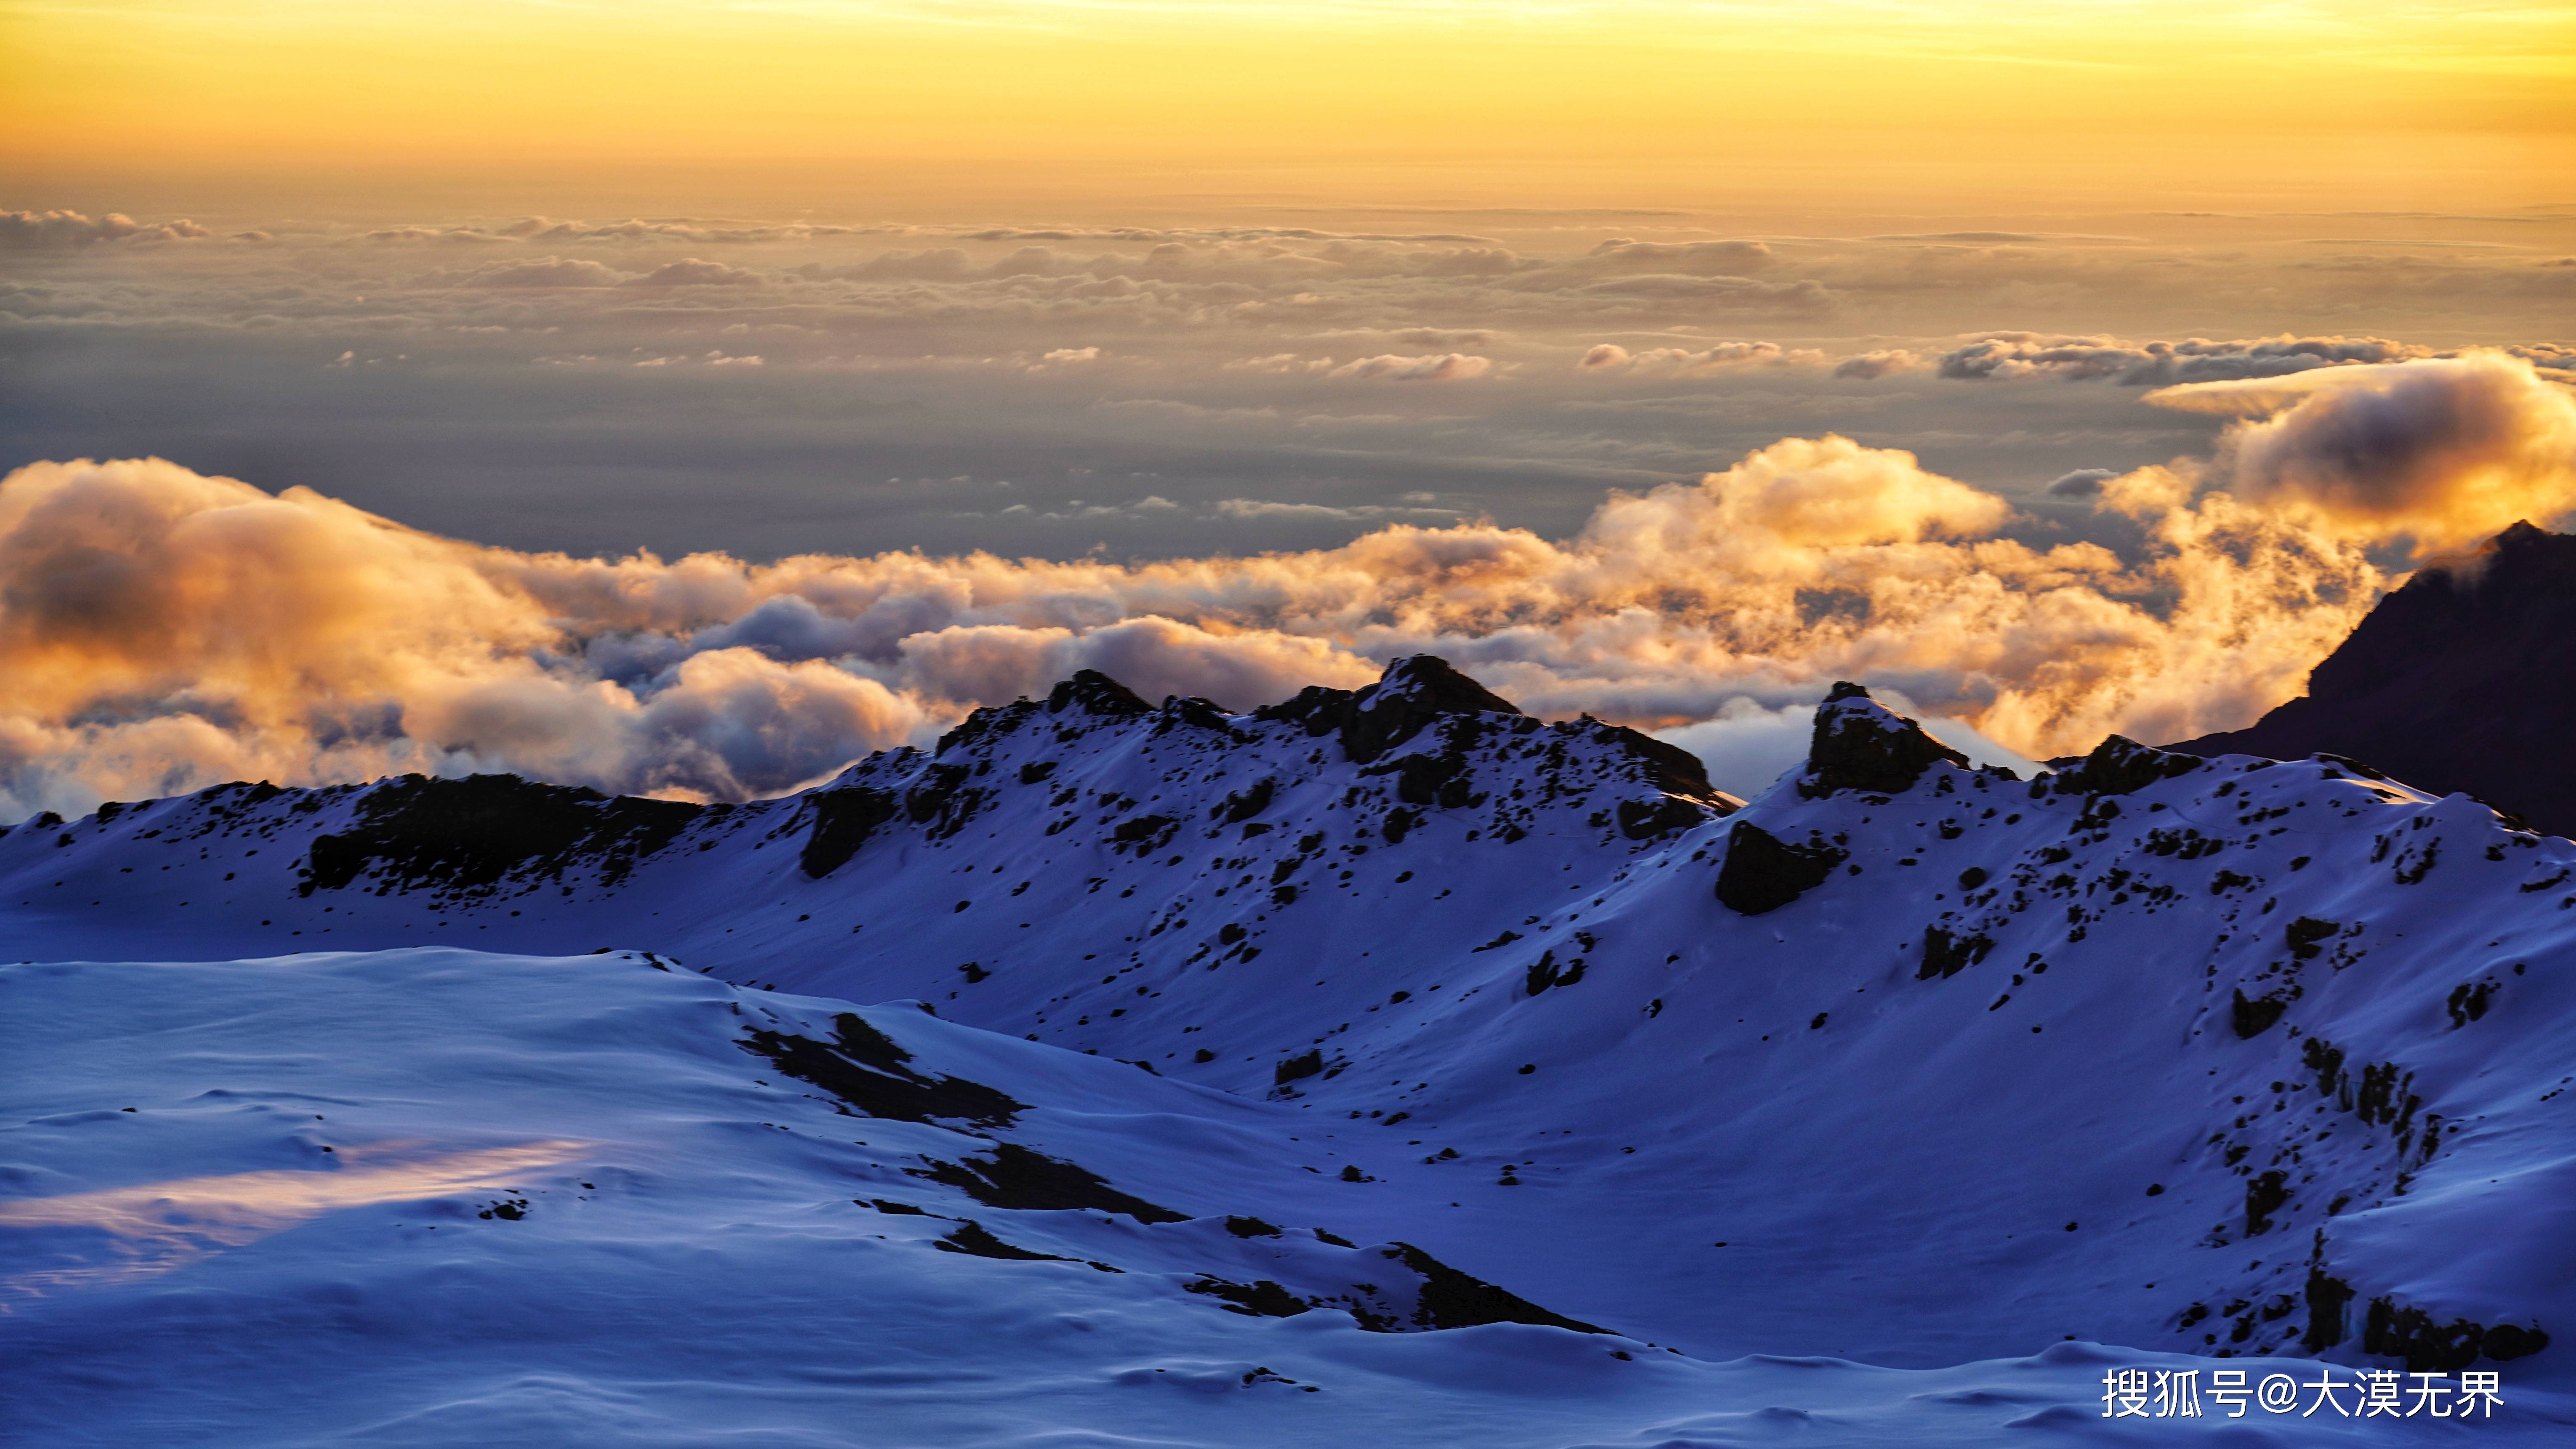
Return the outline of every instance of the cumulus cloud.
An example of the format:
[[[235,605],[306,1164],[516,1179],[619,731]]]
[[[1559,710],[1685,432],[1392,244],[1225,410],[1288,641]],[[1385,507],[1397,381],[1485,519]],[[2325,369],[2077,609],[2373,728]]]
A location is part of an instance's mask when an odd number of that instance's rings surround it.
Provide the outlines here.
[[[584,667],[536,581],[579,594],[582,571],[567,561],[509,555],[415,532],[301,488],[272,496],[244,484],[150,461],[29,465],[0,482],[0,665],[14,681],[0,712],[0,787],[22,807],[94,793],[160,794],[223,778],[356,779],[392,770],[502,768],[615,789],[731,798],[786,789],[920,723],[920,706],[876,680],[810,660],[777,660],[742,646],[684,650],[653,672],[617,681]],[[709,570],[634,560],[666,600],[686,593]]]
[[[1807,349],[1790,350],[1768,341],[1725,341],[1700,349],[1665,347],[1634,352],[1616,344],[1596,344],[1585,351],[1577,362],[1578,370],[1596,372],[1612,371],[1675,374],[1712,371],[1729,368],[1823,363],[1824,353]]]
[[[2288,394],[2272,382],[2201,383],[2155,392],[2147,400],[2170,406],[2255,411],[2222,434],[2210,479],[2254,505],[2308,519],[2343,536],[2412,540],[2420,554],[2457,549],[2520,519],[2548,520],[2576,507],[2576,394],[2541,378],[2528,361],[2493,351],[2304,375]]]
[[[2107,485],[2120,475],[2112,470],[2095,468],[2072,470],[2051,481],[2043,491],[2047,496],[2062,499],[2093,499],[2102,496]]]
[[[1493,365],[1489,358],[1452,352],[1417,356],[1386,354],[1355,360],[1332,369],[1328,375],[1332,377],[1402,382],[1411,381],[1451,381],[1477,378],[1487,374]]]
[[[1842,299],[1812,278],[1776,284],[1743,277],[1666,274],[1644,274],[1593,281],[1574,289],[1578,294],[1599,299],[1648,303],[1699,304],[1713,310],[1751,312],[1790,317],[1821,317],[1836,310]]]
[[[644,287],[683,286],[734,286],[755,287],[764,285],[764,280],[758,273],[723,263],[688,258],[661,266],[646,274],[626,280],[625,285]]]
[[[1729,276],[1764,269],[1776,259],[1770,246],[1757,241],[1644,242],[1620,237],[1599,243],[1578,261],[1566,264],[1571,268],[1599,271],[1627,271],[1706,276]]]
[[[2379,363],[2432,355],[2431,350],[2381,338],[2279,336],[2259,339],[2134,342],[2110,337],[2073,337],[2017,332],[1987,334],[1942,354],[1936,361],[1940,377],[1961,380],[2012,380],[2040,378],[2074,381],[2107,381],[2126,386],[2167,386],[2208,381],[2280,377],[2322,368]]]
[[[2518,359],[2488,355],[2363,370],[2225,435],[2216,458],[2089,480],[2099,507],[2130,514],[2146,541],[2131,558],[2085,542],[2039,548],[2004,535],[2013,517],[2003,500],[1923,468],[1912,455],[1835,436],[1777,441],[1700,480],[1611,496],[1565,540],[1487,524],[1411,525],[1386,504],[1385,524],[1335,549],[1124,564],[895,553],[746,564],[721,555],[587,559],[486,547],[420,533],[301,488],[276,494],[160,461],[30,464],[0,485],[0,807],[17,814],[253,777],[308,783],[404,770],[509,769],[621,791],[732,798],[790,790],[875,747],[926,739],[972,706],[1036,692],[1075,667],[1099,667],[1150,694],[1204,694],[1236,709],[1283,697],[1304,683],[1356,684],[1395,654],[1438,651],[1530,708],[1670,729],[1713,720],[1747,762],[1834,678],[1869,680],[2003,750],[2034,758],[2088,747],[2109,730],[2169,739],[2242,723],[2286,696],[2388,583],[2368,547],[2396,533],[2441,540],[2573,503],[2570,403]]]
[[[1924,365],[1916,353],[1903,349],[1880,349],[1846,356],[1838,360],[1832,371],[1834,378],[1871,380],[1914,369]]]
[[[183,219],[152,225],[138,223],[124,214],[111,212],[94,219],[82,213],[68,210],[33,211],[0,209],[0,251],[71,251],[111,242],[144,242],[200,239],[213,235],[209,229],[193,221]]]
[[[424,280],[433,285],[508,289],[517,288],[580,288],[613,286],[630,279],[628,274],[594,261],[550,256],[539,259],[496,262],[464,271],[433,274]]]

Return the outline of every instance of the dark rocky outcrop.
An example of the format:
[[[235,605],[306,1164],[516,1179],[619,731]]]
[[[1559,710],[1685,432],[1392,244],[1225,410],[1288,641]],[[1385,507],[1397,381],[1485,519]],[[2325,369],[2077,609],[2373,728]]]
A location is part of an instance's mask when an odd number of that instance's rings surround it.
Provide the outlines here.
[[[1422,1278],[1413,1321],[1419,1328],[1446,1329],[1504,1322],[1546,1325],[1587,1333],[1604,1333],[1608,1330],[1552,1312],[1485,1281],[1448,1266],[1416,1246],[1399,1242],[1379,1251],[1386,1257],[1400,1262]]]
[[[899,810],[898,798],[889,791],[868,787],[853,787],[812,794],[806,801],[814,820],[800,858],[801,868],[808,877],[820,879],[850,860],[876,829],[895,818]]]
[[[768,1060],[781,1073],[824,1089],[861,1115],[926,1123],[940,1118],[985,1127],[1008,1126],[1026,1106],[996,1089],[963,1078],[924,1075],[906,1066],[912,1055],[853,1012],[835,1016],[836,1037],[830,1044],[794,1034],[754,1029],[740,1046]]]
[[[1152,714],[1154,708],[1119,682],[1096,670],[1084,669],[1054,686],[1044,707],[1050,712],[1058,714],[1075,709],[1099,716],[1115,718]]]
[[[1419,734],[1444,715],[1489,713],[1517,716],[1524,713],[1434,655],[1401,656],[1388,665],[1378,682],[1355,692],[1310,685],[1288,701],[1254,710],[1255,718],[1300,723],[1311,736],[1338,734],[1347,758],[1364,765]]]
[[[604,886],[622,880],[637,860],[666,846],[707,808],[687,803],[607,796],[586,788],[545,785],[504,774],[440,780],[413,774],[379,784],[360,796],[351,828],[313,839],[300,892],[342,888],[369,872],[402,889],[479,890],[511,878],[559,877],[568,867],[593,866]]]
[[[2078,763],[2055,774],[2053,788],[2058,794],[2125,795],[2157,782],[2187,774],[2201,767],[2204,762],[2198,755],[2156,749],[2115,734],[2108,737]]]
[[[1003,1241],[974,1221],[968,1220],[942,1238],[934,1241],[931,1246],[942,1251],[1009,1261],[1072,1261],[1063,1257],[1018,1247]]]
[[[1228,1310],[1249,1316],[1290,1317],[1309,1311],[1315,1305],[1297,1296],[1273,1280],[1261,1279],[1248,1284],[1234,1282],[1209,1275],[1204,1276],[1183,1285],[1187,1291],[1218,1298]]]
[[[2576,538],[2517,523],[2468,557],[2429,564],[2379,603],[2344,642],[2311,673],[2307,695],[2284,704],[2245,729],[2208,735],[2165,747],[2200,756],[2241,753],[2287,760],[2326,752],[2358,759],[2414,786],[2442,793],[2466,792],[2556,834],[2576,833],[2576,753],[2565,746],[2576,733]]]
[[[1993,949],[1995,942],[1983,933],[1955,933],[1945,927],[1934,925],[1925,929],[1917,972],[1918,980],[1946,979],[1982,961]]]
[[[2349,1284],[2312,1266],[2303,1292],[2309,1319],[2300,1341],[2311,1353],[2320,1353],[2341,1343],[2349,1336],[2347,1306],[2355,1295]]]
[[[2241,989],[2235,990],[2231,1004],[2231,1025],[2236,1037],[2249,1040],[2267,1030],[2281,1018],[2290,1003],[2290,997],[2279,991],[2252,998],[2246,997]]]
[[[1817,710],[1807,767],[1798,784],[1799,795],[1814,800],[1844,790],[1891,795],[1911,788],[1932,765],[1945,762],[1962,767],[1970,765],[1967,756],[1924,732],[1916,723],[1877,704],[1860,684],[1837,682]]]
[[[985,1206],[1036,1211],[1091,1209],[1124,1214],[1146,1223],[1179,1222],[1188,1216],[1110,1188],[1101,1177],[1074,1163],[1050,1157],[1013,1143],[994,1143],[989,1160],[970,1157],[958,1162],[932,1160],[926,1169],[905,1169],[912,1175],[958,1188]]]
[[[2402,1358],[2408,1371],[2454,1373],[2483,1357],[2500,1362],[2528,1356],[2548,1346],[2549,1336],[2538,1328],[2506,1324],[2489,1327],[2459,1317],[2444,1325],[2424,1309],[2400,1304],[2389,1296],[2372,1298],[2366,1312],[2361,1346],[2365,1353]]]
[[[1788,844],[1748,821],[1739,821],[1731,828],[1715,887],[1716,899],[1742,915],[1759,915],[1783,907],[1819,885],[1848,857],[1846,851],[1817,839],[1801,846]]]

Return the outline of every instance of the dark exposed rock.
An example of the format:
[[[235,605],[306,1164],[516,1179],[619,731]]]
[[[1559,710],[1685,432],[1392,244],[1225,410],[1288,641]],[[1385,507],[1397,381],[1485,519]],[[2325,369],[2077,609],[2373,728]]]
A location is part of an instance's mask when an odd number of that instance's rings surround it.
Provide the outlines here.
[[[1860,684],[1837,682],[1817,711],[1806,769],[1798,785],[1799,795],[1813,800],[1844,790],[1891,795],[1911,788],[1932,765],[1945,762],[1966,768],[1968,757],[1924,732],[1916,723],[1877,704]]]
[[[1582,980],[1587,968],[1587,962],[1579,958],[1560,966],[1551,948],[1543,952],[1539,960],[1527,968],[1525,975],[1525,988],[1527,996],[1534,997],[1551,988],[1574,985]]]
[[[2340,924],[2333,921],[2302,916],[2289,923],[2285,931],[2288,948],[2296,959],[2303,960],[2313,959],[2321,953],[2323,942],[2333,937],[2340,929]]]
[[[1347,756],[1363,764],[1421,733],[1445,715],[1492,713],[1518,716],[1522,711],[1433,655],[1403,656],[1391,662],[1378,682],[1352,696],[1350,720],[1341,731]]]
[[[1058,1255],[1053,1255],[1022,1248],[1000,1240],[976,1222],[969,1220],[941,1239],[934,1241],[933,1247],[943,1251],[1003,1260],[1056,1261],[1073,1261]]]
[[[1039,710],[1040,706],[1026,699],[1020,699],[1009,705],[974,709],[958,726],[942,735],[934,747],[933,755],[945,755],[953,748],[972,744],[989,735],[1006,734]]]
[[[1731,829],[1715,887],[1716,899],[1743,915],[1760,915],[1784,906],[1820,884],[1848,857],[1846,851],[1817,839],[1804,845],[1787,844],[1749,821],[1739,820]]]
[[[2267,1030],[2281,1018],[2291,1001],[2285,994],[2273,993],[2248,999],[2239,988],[2234,994],[2231,1005],[2231,1025],[2238,1038],[2249,1039]]]
[[[2576,727],[2576,539],[2517,522],[2469,557],[2430,564],[2377,604],[2348,638],[2311,673],[2307,694],[2280,706],[2246,729],[2201,736],[2166,748],[2206,756],[2236,752],[2289,760],[2326,752],[2363,760],[2415,786],[2440,793],[2464,792],[2526,817],[2541,830],[2576,833],[2576,753],[2564,748]]]
[[[1133,849],[1139,856],[1151,855],[1169,843],[1181,822],[1171,816],[1157,814],[1132,817],[1112,829],[1112,850],[1123,852]]]
[[[1288,701],[1254,711],[1255,718],[1299,722],[1311,736],[1339,734],[1347,759],[1364,765],[1417,735],[1444,715],[1490,713],[1518,716],[1523,712],[1433,655],[1400,657],[1389,664],[1378,682],[1355,692],[1310,686]]]
[[[2399,1304],[2390,1296],[2372,1298],[2366,1313],[2361,1349],[2367,1354],[2404,1358],[2408,1371],[2454,1373],[2483,1357],[2504,1362],[2536,1353],[2548,1345],[2548,1335],[2535,1326],[2527,1328],[2507,1324],[2487,1327],[2459,1317],[2445,1325],[2421,1308]]]
[[[954,763],[930,765],[904,796],[905,812],[911,821],[925,826],[924,838],[936,841],[958,834],[991,797],[990,792],[967,784],[974,771],[970,764]]]
[[[2549,1336],[2536,1325],[2528,1328],[2504,1324],[2488,1327],[2484,1333],[2480,1350],[2486,1357],[2499,1361],[2509,1361],[2540,1352],[2549,1345]]]
[[[807,797],[807,807],[813,815],[813,824],[799,859],[806,876],[820,879],[851,859],[878,827],[895,818],[899,810],[897,798],[889,791],[865,786],[818,792]]]
[[[1295,1081],[1320,1074],[1325,1069],[1321,1050],[1311,1050],[1300,1055],[1282,1060],[1274,1069],[1274,1086],[1284,1086]]]
[[[2455,1030],[2482,1018],[2488,1010],[2491,998],[2497,988],[2497,984],[2488,980],[2457,985],[2446,1002],[2446,1009]]]
[[[1725,814],[1735,807],[1707,779],[1704,763],[1687,751],[1627,727],[1593,722],[1595,738],[1621,747],[1644,764],[1649,782],[1667,794],[1713,806]],[[1699,821],[1695,813],[1688,824]],[[1673,808],[1667,805],[1661,808],[1668,812]]]
[[[2308,1313],[2308,1323],[2302,1338],[2303,1345],[2312,1352],[2321,1352],[2342,1343],[2349,1335],[2346,1309],[2355,1294],[2348,1284],[2325,1273],[2322,1268],[2312,1267],[2304,1292]]]
[[[2078,764],[2055,775],[2053,788],[2058,794],[2125,795],[2164,779],[2179,777],[2201,767],[2204,761],[2192,754],[2159,750],[2115,734],[2108,737]]]
[[[1548,1325],[1586,1333],[1603,1333],[1609,1331],[1547,1310],[1499,1287],[1452,1268],[1421,1249],[1399,1242],[1379,1251],[1414,1271],[1423,1279],[1413,1317],[1415,1325],[1438,1330],[1502,1322]]]
[[[2269,1170],[2247,1180],[2245,1199],[2246,1232],[2249,1237],[2264,1234],[2272,1225],[2272,1215],[2288,1202],[2290,1195],[2286,1174],[2278,1170]]]
[[[1162,718],[1156,725],[1157,734],[1184,725],[1223,734],[1230,739],[1241,738],[1223,710],[1212,701],[1196,696],[1171,696],[1164,700],[1160,711]]]
[[[1153,707],[1116,680],[1095,670],[1084,669],[1054,686],[1046,703],[1049,712],[1061,714],[1071,708],[1109,719],[1153,714]]]
[[[342,833],[317,836],[311,845],[300,893],[343,887],[370,871],[398,887],[468,891],[491,886],[507,878],[559,877],[568,867],[594,865],[603,885],[613,885],[630,871],[635,861],[664,847],[701,814],[704,807],[685,803],[609,797],[585,788],[543,785],[510,775],[478,775],[459,780],[434,779],[415,774],[379,784],[359,796],[354,823]]]
[[[1210,1275],[1183,1285],[1187,1291],[1219,1298],[1230,1311],[1253,1316],[1292,1317],[1310,1310],[1314,1305],[1298,1297],[1275,1281],[1263,1279],[1250,1284],[1235,1283]]]
[[[1473,792],[1465,750],[1473,744],[1473,730],[1452,730],[1446,743],[1449,747],[1436,754],[1414,753],[1362,771],[1365,775],[1395,774],[1398,798],[1412,804],[1459,808],[1478,802],[1482,797]]]
[[[1686,829],[1700,824],[1705,817],[1699,806],[1688,800],[1668,795],[1659,801],[1621,800],[1617,807],[1617,819],[1622,835],[1631,840],[1645,840],[1679,829]]]
[[[1921,980],[1949,977],[1985,959],[1995,944],[1992,939],[1980,933],[1955,934],[1945,927],[1934,925],[1925,929],[1917,978]]]
[[[1238,824],[1257,816],[1269,808],[1274,800],[1278,782],[1266,776],[1241,792],[1229,792],[1224,802],[1214,809],[1214,817],[1224,824]]]
[[[852,1012],[835,1017],[836,1039],[828,1044],[798,1035],[755,1029],[742,1044],[745,1050],[768,1059],[780,1072],[824,1089],[864,1115],[919,1122],[948,1118],[986,1127],[1008,1126],[1025,1105],[990,1087],[961,1078],[923,1075],[906,1066],[911,1054]]]
[[[2310,1035],[2302,1047],[2303,1063],[2317,1075],[2317,1089],[2322,1095],[2334,1096],[2347,1081],[2342,1072],[2346,1053],[2321,1037]]]
[[[987,1206],[1024,1210],[1094,1209],[1124,1214],[1146,1223],[1178,1222],[1188,1216],[1110,1188],[1100,1177],[1077,1164],[1043,1155],[1012,1142],[994,1143],[990,1159],[966,1158],[959,1162],[931,1160],[927,1169],[906,1169],[911,1175],[956,1187]]]

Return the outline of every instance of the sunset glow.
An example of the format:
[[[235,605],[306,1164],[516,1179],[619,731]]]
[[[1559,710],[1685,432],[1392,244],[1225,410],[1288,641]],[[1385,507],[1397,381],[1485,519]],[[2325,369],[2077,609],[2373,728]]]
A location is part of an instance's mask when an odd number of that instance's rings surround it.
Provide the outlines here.
[[[277,183],[289,169],[375,192],[542,178],[647,197],[690,181],[832,208],[868,194],[960,199],[1034,181],[1057,200],[1209,192],[1387,201],[1424,188],[1523,205],[1606,204],[1654,189],[1748,186],[1779,198],[1934,193],[2310,197],[2319,205],[2352,205],[2361,185],[2401,185],[2430,204],[2529,205],[2575,160],[2576,8],[2561,4],[1901,4],[1187,4],[529,3],[513,0],[365,4],[13,2],[0,12],[8,164],[24,173],[167,177],[182,169]]]

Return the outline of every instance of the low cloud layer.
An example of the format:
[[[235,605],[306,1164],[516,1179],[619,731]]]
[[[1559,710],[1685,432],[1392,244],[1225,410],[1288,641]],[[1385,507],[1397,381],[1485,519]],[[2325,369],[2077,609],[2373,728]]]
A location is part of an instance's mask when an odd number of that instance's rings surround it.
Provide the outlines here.
[[[746,564],[718,554],[602,560],[494,548],[420,533],[301,487],[274,493],[158,460],[32,464],[0,487],[0,806],[10,817],[251,777],[303,784],[405,770],[503,769],[617,790],[729,799],[780,792],[825,776],[868,749],[926,740],[973,706],[1038,692],[1078,667],[1101,668],[1151,696],[1198,693],[1240,709],[1314,683],[1357,685],[1395,654],[1438,651],[1529,708],[1663,727],[1748,770],[1760,738],[1838,677],[1869,681],[2031,758],[2087,747],[2111,730],[2162,740],[2240,724],[2289,694],[2390,581],[2368,549],[2393,542],[2445,547],[2522,515],[2546,523],[2576,505],[2569,398],[2519,358],[2485,355],[2366,368],[2230,425],[2215,454],[2070,488],[2137,533],[2135,549],[2019,541],[2007,501],[1925,469],[1912,454],[1832,436],[1783,439],[1699,480],[1610,496],[1570,538],[1486,525],[1379,527],[1336,549],[1121,564],[892,553]]]

